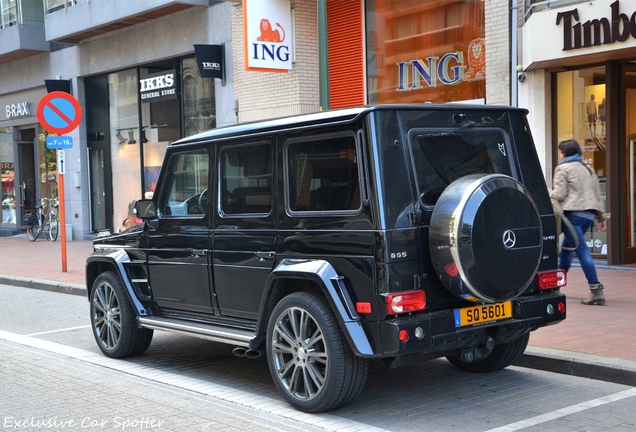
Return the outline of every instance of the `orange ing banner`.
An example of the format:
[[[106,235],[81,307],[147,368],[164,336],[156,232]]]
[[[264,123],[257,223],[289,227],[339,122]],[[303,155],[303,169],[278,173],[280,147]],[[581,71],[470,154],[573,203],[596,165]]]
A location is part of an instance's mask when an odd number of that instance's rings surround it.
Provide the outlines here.
[[[463,101],[485,99],[486,59],[484,0],[440,0],[432,1],[410,0],[366,0],[367,88],[370,103],[410,103]]]

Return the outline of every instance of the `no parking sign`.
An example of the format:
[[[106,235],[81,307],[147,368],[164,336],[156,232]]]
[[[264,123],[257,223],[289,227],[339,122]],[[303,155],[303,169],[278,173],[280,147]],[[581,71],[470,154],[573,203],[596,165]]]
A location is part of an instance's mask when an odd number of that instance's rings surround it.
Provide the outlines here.
[[[60,135],[67,133],[75,129],[79,125],[82,115],[82,109],[77,99],[71,95],[64,92],[56,91],[46,94],[40,101],[37,108],[37,116],[40,123],[50,132]]]

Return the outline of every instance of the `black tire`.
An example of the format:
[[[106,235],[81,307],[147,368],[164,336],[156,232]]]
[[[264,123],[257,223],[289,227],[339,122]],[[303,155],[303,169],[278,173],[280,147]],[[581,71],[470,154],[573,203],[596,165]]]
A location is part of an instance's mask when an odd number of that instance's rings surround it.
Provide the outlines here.
[[[57,218],[55,215],[51,215],[49,221],[49,236],[48,238],[53,242],[54,242],[58,239],[59,223]]]
[[[500,370],[510,365],[520,358],[525,351],[529,341],[530,333],[526,333],[507,343],[496,345],[491,353],[487,357],[482,360],[468,363],[464,362],[457,356],[447,356],[448,361],[461,370],[474,373],[486,373]]]
[[[267,356],[270,372],[278,390],[291,406],[299,410],[312,413],[328,411],[346,405],[358,396],[364,387],[368,373],[368,360],[358,357],[352,352],[328,306],[323,300],[309,293],[297,292],[282,299],[274,309],[270,317],[267,330]]]
[[[127,297],[123,284],[118,276],[113,272],[106,272],[99,275],[93,285],[90,297],[90,314],[93,333],[98,346],[105,355],[112,358],[122,358],[142,354],[147,349],[151,342],[154,330],[139,328],[136,323],[136,316]]]
[[[42,230],[42,227],[36,222],[36,223],[28,225],[26,231],[27,237],[29,241],[34,242],[39,236]]]

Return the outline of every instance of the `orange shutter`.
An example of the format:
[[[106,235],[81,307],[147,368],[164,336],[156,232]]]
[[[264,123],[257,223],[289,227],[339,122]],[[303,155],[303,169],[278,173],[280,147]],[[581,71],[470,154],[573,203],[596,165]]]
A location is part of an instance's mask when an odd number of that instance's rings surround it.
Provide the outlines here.
[[[363,28],[363,2],[359,0],[327,0],[326,5],[329,84],[329,94],[330,108],[337,108],[361,105],[365,104],[364,48]]]

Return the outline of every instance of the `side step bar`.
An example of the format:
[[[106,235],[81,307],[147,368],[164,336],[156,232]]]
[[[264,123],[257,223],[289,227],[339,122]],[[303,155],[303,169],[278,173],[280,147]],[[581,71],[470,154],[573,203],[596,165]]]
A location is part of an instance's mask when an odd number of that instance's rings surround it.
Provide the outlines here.
[[[255,338],[254,332],[218,326],[160,317],[138,317],[139,323],[142,328],[153,329],[183,334],[198,337],[205,339],[247,348],[250,344],[250,341]]]

